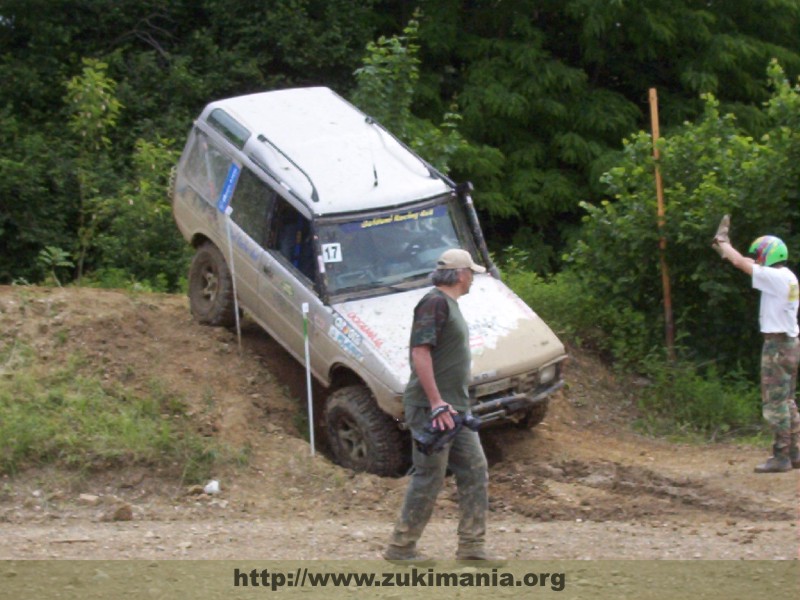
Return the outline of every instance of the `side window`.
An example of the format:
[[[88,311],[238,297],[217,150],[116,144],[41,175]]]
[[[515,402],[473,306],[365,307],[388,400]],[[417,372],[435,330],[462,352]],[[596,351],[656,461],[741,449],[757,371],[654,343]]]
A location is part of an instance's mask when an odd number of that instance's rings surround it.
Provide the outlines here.
[[[191,183],[202,197],[212,204],[216,203],[225,181],[231,161],[227,156],[210,143],[207,135],[195,129],[185,167],[185,174]]]
[[[268,235],[268,219],[271,208],[275,200],[276,194],[271,188],[259,179],[248,168],[243,168],[238,180],[231,203],[232,210],[231,218],[243,231],[262,247],[266,247]]]
[[[290,264],[297,269],[311,281],[315,280],[314,255],[310,221],[282,198],[278,197],[271,228],[269,248],[281,256]]]

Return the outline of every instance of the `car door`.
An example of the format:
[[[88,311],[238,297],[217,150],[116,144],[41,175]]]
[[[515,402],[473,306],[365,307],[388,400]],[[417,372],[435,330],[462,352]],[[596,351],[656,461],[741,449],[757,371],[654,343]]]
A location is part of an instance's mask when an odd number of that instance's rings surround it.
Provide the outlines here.
[[[252,173],[247,167],[243,166],[230,202],[230,243],[223,250],[226,256],[232,250],[234,258],[234,274],[237,284],[237,295],[242,306],[252,313],[260,308],[261,276],[263,265],[270,260],[265,249],[268,238],[268,221],[277,195],[272,189]]]
[[[304,303],[309,303],[310,315],[319,313],[323,306],[315,291],[316,267],[310,221],[280,196],[276,196],[270,221],[267,245],[267,256],[260,273],[260,311],[266,318],[265,326],[291,354],[304,363],[304,318],[302,308]],[[314,336],[316,331],[311,317],[309,323],[309,335]]]

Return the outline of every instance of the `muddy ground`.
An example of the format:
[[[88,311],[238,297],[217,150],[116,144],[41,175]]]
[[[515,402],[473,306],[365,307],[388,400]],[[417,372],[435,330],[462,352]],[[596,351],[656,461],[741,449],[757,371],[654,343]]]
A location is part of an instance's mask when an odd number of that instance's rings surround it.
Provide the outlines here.
[[[48,467],[0,479],[0,559],[375,559],[388,536],[407,481],[353,473],[336,466],[326,457],[321,429],[315,457],[300,431],[306,395],[304,370],[254,324],[244,321],[241,353],[234,332],[203,327],[192,322],[185,297],[82,289],[0,288],[0,340],[4,350],[26,343],[54,364],[67,353],[80,353],[105,379],[144,389],[154,378],[188,403],[198,431],[251,451],[247,466],[223,465],[212,475],[222,484],[219,494],[207,494],[173,477],[141,466],[83,474]],[[756,475],[752,467],[766,457],[766,449],[728,443],[678,444],[636,434],[632,428],[640,386],[618,379],[593,357],[572,351],[564,389],[554,400],[544,423],[532,430],[492,430],[482,434],[490,463],[490,545],[499,553],[515,559],[798,559],[798,473]],[[428,553],[448,559],[454,554],[457,517],[455,488],[449,480],[420,546]],[[6,373],[13,360],[0,367]]]

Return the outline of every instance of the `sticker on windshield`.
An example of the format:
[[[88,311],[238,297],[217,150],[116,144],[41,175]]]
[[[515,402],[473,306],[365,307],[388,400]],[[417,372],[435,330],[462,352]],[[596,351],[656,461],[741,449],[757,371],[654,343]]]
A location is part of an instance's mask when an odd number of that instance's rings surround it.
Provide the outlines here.
[[[326,263],[342,262],[342,257],[341,244],[337,242],[338,243],[333,243],[323,244],[321,248],[323,260]]]
[[[410,221],[422,221],[434,217],[441,217],[447,213],[447,205],[440,205],[429,209],[401,213],[380,217],[375,217],[359,222],[345,224],[343,230],[358,229],[365,229]]]

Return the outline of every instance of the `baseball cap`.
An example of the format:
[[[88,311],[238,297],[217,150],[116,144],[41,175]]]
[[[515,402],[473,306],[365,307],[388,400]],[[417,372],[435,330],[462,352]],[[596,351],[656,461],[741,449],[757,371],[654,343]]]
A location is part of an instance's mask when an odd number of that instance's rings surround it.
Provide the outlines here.
[[[472,258],[467,250],[459,249],[449,249],[441,255],[437,262],[437,270],[468,268],[477,273],[482,273],[487,272],[485,268],[473,262]]]

